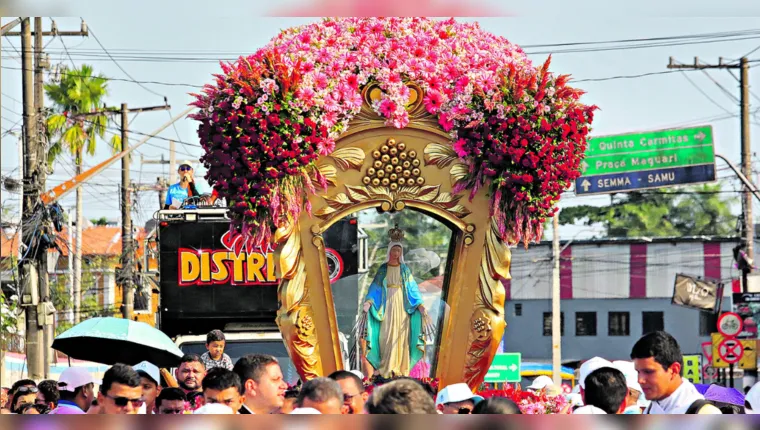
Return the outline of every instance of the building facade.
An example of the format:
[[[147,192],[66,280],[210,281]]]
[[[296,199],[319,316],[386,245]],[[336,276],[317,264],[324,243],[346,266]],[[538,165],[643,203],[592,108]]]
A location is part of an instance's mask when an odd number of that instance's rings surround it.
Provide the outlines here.
[[[571,365],[596,356],[603,356],[609,359],[628,359],[632,346],[642,335],[654,330],[665,330],[675,336],[685,354],[699,354],[702,350],[702,343],[710,341],[710,333],[716,332],[716,315],[671,304],[676,273],[722,280],[725,284],[722,309],[731,309],[730,296],[741,273],[734,267],[732,248],[740,242],[735,238],[691,238],[638,240],[601,240],[574,242],[561,253],[560,288],[563,333],[562,340],[562,361]],[[508,300],[505,309],[507,325],[503,346],[504,352],[521,352],[524,361],[546,362],[551,360],[551,288],[552,274],[551,243],[543,243],[527,249],[513,248],[511,280],[504,282]]]

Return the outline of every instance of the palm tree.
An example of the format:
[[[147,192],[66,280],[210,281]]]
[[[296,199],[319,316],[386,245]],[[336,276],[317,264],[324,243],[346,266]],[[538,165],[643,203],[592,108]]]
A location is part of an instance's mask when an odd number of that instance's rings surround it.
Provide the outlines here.
[[[47,96],[53,103],[52,111],[47,120],[47,130],[50,146],[48,153],[48,163],[51,167],[56,160],[66,150],[73,156],[77,175],[82,174],[83,154],[95,155],[97,139],[104,137],[108,120],[107,113],[97,113],[107,111],[101,107],[108,92],[106,79],[102,75],[94,76],[92,66],[83,65],[78,69],[62,69],[60,82],[44,85]],[[77,213],[76,246],[74,264],[74,317],[77,324],[80,319],[81,297],[82,241],[83,211],[83,191],[81,187],[76,189]],[[117,134],[109,141],[114,150],[120,150],[121,142]]]

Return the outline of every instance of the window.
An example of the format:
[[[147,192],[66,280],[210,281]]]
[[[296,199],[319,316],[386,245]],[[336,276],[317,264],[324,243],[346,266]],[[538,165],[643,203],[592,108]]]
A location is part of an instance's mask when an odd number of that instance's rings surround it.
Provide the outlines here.
[[[597,329],[596,312],[576,312],[576,336],[597,336]]]
[[[543,336],[552,336],[552,312],[543,312]],[[560,312],[560,331],[561,336],[564,336],[564,312]]]
[[[642,312],[642,335],[644,335],[656,331],[660,331],[664,330],[664,316],[663,312]]]
[[[712,333],[717,331],[717,324],[718,314],[708,311],[701,311],[699,315],[699,336],[711,336],[711,332]]]
[[[522,316],[522,304],[518,304],[520,303],[514,305],[514,316]]]
[[[630,336],[630,312],[609,312],[608,317],[609,318],[608,325],[608,336]]]

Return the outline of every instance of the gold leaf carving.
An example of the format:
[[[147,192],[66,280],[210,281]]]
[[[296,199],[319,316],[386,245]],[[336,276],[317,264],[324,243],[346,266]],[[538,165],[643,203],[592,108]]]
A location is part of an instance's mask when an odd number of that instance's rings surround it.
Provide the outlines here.
[[[367,200],[371,199],[371,193],[367,188],[350,186],[346,185],[346,189],[348,197],[352,202],[357,203],[363,202]]]
[[[447,192],[442,192],[432,201],[437,205],[447,209],[450,209],[457,205],[462,196],[457,196]]]
[[[470,214],[472,212],[468,210],[468,209],[461,205],[457,205],[447,210],[459,218],[463,218]]]
[[[465,164],[459,163],[452,166],[450,171],[451,181],[452,185],[456,184],[459,181],[467,177],[469,170]]]
[[[346,205],[351,204],[351,201],[347,195],[343,193],[340,193],[332,197],[326,197],[325,200],[330,207],[338,209]]]
[[[322,218],[338,211],[337,210],[334,206],[333,208],[329,202],[328,205],[327,205],[322,208],[321,208],[315,212],[315,216]]]
[[[298,221],[290,219],[287,223],[278,229],[275,234],[275,240],[279,246],[279,258],[281,273],[281,279],[278,289],[278,298],[279,306],[276,321],[291,359],[302,378],[306,380],[317,377],[322,373],[321,365],[319,361],[319,349],[316,333],[314,329],[314,317],[310,299],[305,262],[303,261],[300,231]]]
[[[424,157],[426,165],[434,164],[441,169],[446,167],[459,158],[450,144],[430,143],[424,148]]]
[[[439,195],[440,185],[435,186],[427,186],[421,187],[416,197],[418,201],[419,200],[427,202],[431,201]]]
[[[350,186],[346,185],[346,193],[339,193],[335,195],[322,197],[327,204],[315,212],[316,216],[323,219],[329,219],[337,212],[347,209],[356,204],[372,201],[382,201],[389,202],[393,208],[398,202],[411,201],[424,202],[448,212],[454,216],[461,219],[472,213],[465,206],[458,204],[461,197],[447,192],[440,192],[440,185],[419,186],[405,186],[393,191],[386,187],[377,187],[373,186],[365,187]]]
[[[505,290],[501,280],[509,278],[509,270],[511,262],[511,253],[507,245],[501,240],[496,222],[492,220],[486,232],[485,243],[481,258],[475,305],[471,318],[471,327],[468,337],[464,379],[471,387],[479,385],[487,372],[493,357],[496,353],[506,325],[504,317]]]
[[[337,169],[333,166],[329,164],[322,164],[315,168],[326,178],[328,185],[335,186],[337,185]],[[316,175],[312,175],[312,181],[313,179],[317,184]]]
[[[335,161],[336,165],[344,171],[352,168],[359,170],[364,162],[365,154],[362,149],[354,147],[346,147],[334,151],[330,156]]]

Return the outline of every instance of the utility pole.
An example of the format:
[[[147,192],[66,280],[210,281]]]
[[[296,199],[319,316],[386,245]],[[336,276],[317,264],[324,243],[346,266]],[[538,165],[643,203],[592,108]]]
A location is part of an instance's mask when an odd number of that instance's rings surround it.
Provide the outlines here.
[[[132,319],[134,308],[134,288],[133,284],[135,263],[134,259],[135,251],[132,232],[130,186],[130,165],[131,155],[128,154],[122,158],[122,182],[121,186],[122,236],[121,271],[119,278],[122,286],[122,314],[125,319]],[[129,147],[128,138],[128,113],[133,112],[141,112],[170,109],[169,105],[132,109],[128,109],[127,104],[122,102],[121,109],[121,129],[122,151],[127,151]]]
[[[137,192],[146,191],[157,191],[159,198],[159,207],[163,206],[165,202],[166,191],[168,190],[168,185],[165,178],[157,177],[156,183],[152,184],[131,184],[131,190],[135,195],[135,201],[137,198]]]
[[[133,262],[131,257],[134,253],[132,243],[131,218],[130,181],[130,165],[131,155],[127,155],[122,160],[121,208],[122,216],[122,236],[121,273],[120,275],[122,287],[122,310],[123,318],[131,320],[132,318],[134,306],[134,295],[132,289],[132,268]],[[127,150],[129,146],[128,139],[128,110],[126,102],[121,104],[121,133],[122,151]]]
[[[67,225],[68,229],[68,240],[67,244],[68,254],[68,275],[67,284],[70,301],[73,305],[74,299],[74,293],[73,262],[74,256],[72,251],[73,249],[73,222],[72,217],[73,213],[70,209],[68,212],[68,221]],[[69,311],[69,322],[73,324],[74,320],[73,307]]]
[[[165,160],[162,153],[160,160],[147,160],[141,155],[141,164],[169,165],[169,183],[173,184],[177,182],[176,152],[175,147],[175,143],[172,139],[169,143],[169,147],[170,153],[169,160]],[[160,204],[163,206],[165,200],[161,200]]]
[[[560,298],[560,257],[561,253],[560,249],[559,224],[559,211],[553,216],[553,259],[552,294],[552,378],[555,386],[560,387],[562,383],[561,364],[561,321]]]
[[[746,57],[741,58],[739,62],[725,63],[721,57],[717,65],[700,64],[698,58],[694,58],[694,64],[676,64],[672,56],[667,67],[671,69],[740,69],[740,85],[741,89],[740,102],[741,124],[741,172],[746,178],[751,178],[751,159],[752,155],[750,142],[749,63]],[[742,209],[742,233],[747,258],[751,261],[754,259],[754,223],[752,215],[752,194],[750,188],[743,182]],[[751,270],[750,263],[742,272],[742,287],[744,292],[748,292],[748,276]]]
[[[34,45],[35,53],[34,87],[35,91],[34,96],[37,149],[38,153],[38,178],[39,190],[44,190],[47,176],[47,146],[45,129],[43,72],[49,65],[42,51],[43,47],[42,17],[35,17]],[[44,341],[44,378],[50,378],[50,365],[53,361],[54,353],[51,347],[53,340],[53,325],[48,323],[44,303],[50,302],[49,280],[47,250],[40,253],[38,264],[39,270],[39,296],[40,302],[38,313],[42,313],[42,337]],[[49,228],[49,223],[45,222],[44,228]]]
[[[39,194],[38,183],[38,152],[36,136],[37,128],[36,112],[34,108],[34,68],[32,56],[33,49],[30,17],[22,19],[21,26],[22,75],[24,149],[25,157],[23,191],[24,204],[22,241],[28,248],[24,250],[25,258],[19,262],[21,277],[22,302],[25,306],[26,328],[26,347],[29,378],[37,380],[44,378],[43,336],[38,324],[37,306],[39,302],[38,287],[39,267],[35,255],[34,237],[39,223],[33,222],[38,205]]]

